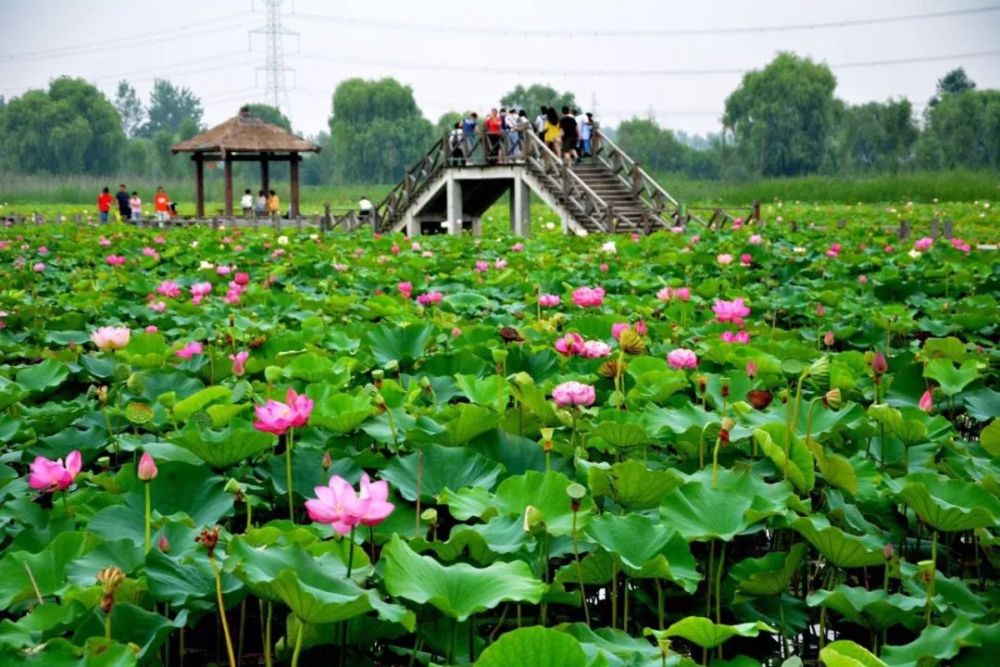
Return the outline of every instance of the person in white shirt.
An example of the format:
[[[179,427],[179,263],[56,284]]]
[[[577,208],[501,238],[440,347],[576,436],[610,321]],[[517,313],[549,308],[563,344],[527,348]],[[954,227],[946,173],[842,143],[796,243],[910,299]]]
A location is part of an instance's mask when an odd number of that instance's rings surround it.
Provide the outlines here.
[[[363,195],[359,202],[359,218],[362,224],[371,221],[374,209],[372,202],[368,199],[366,195]]]
[[[542,138],[544,138],[545,124],[548,108],[542,105],[540,112],[536,117],[534,121],[534,128],[537,134]]]
[[[141,206],[142,202],[137,192],[133,191],[129,200],[129,204],[131,212],[131,220],[138,223],[141,219]]]
[[[253,213],[254,199],[250,189],[245,189],[244,193],[241,198],[240,203],[245,218],[249,219]]]

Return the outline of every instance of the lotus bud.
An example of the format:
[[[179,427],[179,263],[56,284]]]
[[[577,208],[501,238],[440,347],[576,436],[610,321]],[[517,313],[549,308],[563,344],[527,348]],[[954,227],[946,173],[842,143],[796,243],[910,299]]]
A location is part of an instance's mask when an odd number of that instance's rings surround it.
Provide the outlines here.
[[[528,505],[525,510],[523,526],[524,531],[531,533],[536,527],[544,526],[544,520],[542,512],[533,506]]]
[[[268,384],[273,385],[282,377],[283,369],[278,366],[270,365],[266,367],[264,372],[265,378]]]
[[[111,461],[110,457],[105,455],[106,456],[101,456],[96,459],[96,464],[102,469],[106,471],[110,466]]]
[[[824,391],[829,387],[830,371],[830,360],[828,356],[823,356],[813,362],[807,371],[807,376],[814,389],[818,391]]]
[[[321,461],[321,465],[324,471],[328,471],[332,464],[332,459],[331,455],[329,451],[325,451]]]
[[[883,554],[886,560],[891,560],[894,555],[894,548],[891,543],[887,543],[883,549]]]
[[[127,389],[134,394],[141,394],[145,388],[145,381],[143,377],[137,373],[133,373],[127,378],[126,385]]]
[[[749,378],[752,379],[756,377],[758,373],[758,367],[756,363],[752,360],[746,363],[746,373]]]
[[[888,364],[885,355],[880,351],[875,353],[870,362],[872,370],[877,375],[885,374],[888,370]]]
[[[644,353],[646,348],[645,343],[641,336],[632,328],[627,328],[620,333],[618,341],[621,349],[628,354],[635,355],[639,355]]]
[[[229,478],[226,483],[224,487],[224,492],[236,495],[241,494],[243,490],[241,484],[237,480],[233,478]]]
[[[735,421],[729,417],[724,417],[721,422],[721,426],[723,430],[729,431],[733,429],[735,425]]]
[[[173,408],[176,403],[176,393],[172,391],[163,393],[158,396],[157,401],[166,408],[169,409]]]
[[[170,544],[168,539],[165,534],[161,534],[158,539],[157,544],[160,551],[164,553],[168,553],[170,549]]]
[[[828,408],[835,411],[840,409],[842,405],[842,394],[840,388],[833,388],[826,392],[823,399],[824,405]]]
[[[509,352],[505,349],[492,349],[492,357],[495,364],[502,366],[507,360]]]
[[[707,377],[703,375],[699,375],[696,380],[698,386],[698,390],[700,394],[704,394],[707,389]]]
[[[551,452],[553,448],[553,442],[554,428],[541,428],[540,430],[541,438],[541,444],[545,452]]]
[[[421,513],[420,517],[422,521],[431,525],[436,525],[438,520],[438,511],[434,508],[428,508]]]
[[[835,343],[835,334],[831,331],[827,331],[823,337],[823,344],[828,347],[832,347]]]
[[[720,390],[721,396],[724,398],[728,398],[730,394],[730,384],[728,379],[723,379]]]
[[[144,452],[140,459],[137,469],[137,475],[140,480],[144,482],[148,482],[155,479],[158,473],[158,469],[153,458],[148,452]]]

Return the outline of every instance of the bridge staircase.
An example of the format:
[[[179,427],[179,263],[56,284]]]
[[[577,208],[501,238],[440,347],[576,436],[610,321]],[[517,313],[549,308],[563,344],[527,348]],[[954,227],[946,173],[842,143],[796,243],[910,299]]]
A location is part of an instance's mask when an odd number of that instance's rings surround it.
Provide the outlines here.
[[[677,225],[685,225],[694,218],[638,164],[602,133],[595,133],[594,154],[575,164],[566,164],[532,131],[487,136],[481,133],[456,139],[446,135],[436,142],[420,160],[407,171],[402,181],[376,206],[373,223],[376,231],[385,233],[403,231],[412,236],[437,233],[480,232],[482,215],[506,194],[509,198],[511,231],[521,236],[530,234],[530,199],[532,194],[556,212],[566,233],[581,235],[596,233],[649,233]]]

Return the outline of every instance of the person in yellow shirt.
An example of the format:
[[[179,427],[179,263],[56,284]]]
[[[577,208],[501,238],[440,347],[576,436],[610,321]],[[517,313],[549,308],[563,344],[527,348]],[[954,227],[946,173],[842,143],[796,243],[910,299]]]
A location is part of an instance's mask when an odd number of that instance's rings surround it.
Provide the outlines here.
[[[267,210],[272,222],[277,222],[280,212],[280,200],[275,191],[273,190],[269,190],[269,195],[267,199]]]
[[[546,117],[544,123],[544,140],[547,146],[556,153],[557,157],[561,157],[561,149],[559,117],[556,113],[554,108],[548,108],[546,111]]]

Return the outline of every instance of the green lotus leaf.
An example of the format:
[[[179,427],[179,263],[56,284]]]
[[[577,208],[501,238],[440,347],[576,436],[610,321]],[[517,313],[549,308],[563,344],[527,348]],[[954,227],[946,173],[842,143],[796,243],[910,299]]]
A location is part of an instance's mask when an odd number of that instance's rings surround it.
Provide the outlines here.
[[[368,417],[376,413],[370,397],[366,395],[357,395],[337,393],[316,401],[309,423],[341,434],[354,432]]]
[[[421,452],[393,458],[380,475],[388,481],[408,500],[416,500],[417,494],[418,466],[420,470],[421,496],[424,500],[431,500],[446,488],[455,489],[474,487],[491,490],[495,487],[503,470],[503,466],[478,454],[469,448],[430,445],[423,448]]]
[[[256,430],[246,422],[235,422],[220,430],[200,427],[191,421],[185,428],[169,436],[170,442],[191,452],[200,458],[213,468],[220,469],[233,465],[273,447],[275,440],[273,435]]]
[[[0,648],[0,662],[7,667],[24,667],[40,665],[48,667],[133,667],[138,664],[138,657],[132,646],[120,643],[113,640],[109,642],[102,636],[88,638],[83,646],[79,646],[66,639],[59,637],[50,640],[29,654]]]
[[[486,523],[470,525],[458,525],[451,529],[448,540],[443,542],[438,540],[429,542],[420,537],[413,539],[410,543],[414,550],[422,553],[431,550],[442,560],[452,562],[467,558],[478,564],[487,565],[497,560],[499,555],[516,553],[525,547],[529,538],[523,527],[523,519],[519,517],[504,516],[493,518]]]
[[[69,583],[67,576],[67,567],[73,561],[78,559],[95,546],[95,541],[92,535],[82,532],[66,532],[58,535],[47,545],[37,553],[30,553],[22,551],[8,551],[0,560],[0,608],[7,609],[24,601],[35,598],[35,585],[42,596],[59,595],[64,591]]]
[[[717,624],[709,619],[701,616],[689,616],[674,623],[664,630],[644,630],[657,638],[666,637],[680,637],[706,649],[711,649],[716,647],[736,636],[749,637],[757,637],[761,631],[777,634],[777,630],[760,621],[733,625]]]
[[[823,606],[834,610],[852,622],[873,630],[882,630],[901,623],[911,630],[915,629],[923,623],[922,614],[926,603],[925,599],[896,593],[891,595],[881,590],[868,590],[863,588],[840,585],[832,590],[820,590],[811,594],[807,601],[810,606]]]
[[[918,638],[905,645],[888,645],[883,647],[881,655],[888,667],[899,667],[915,665],[922,667],[935,665],[955,657],[966,647],[981,646],[983,641],[982,627],[959,615],[948,627],[930,626],[924,629]]]
[[[535,626],[517,629],[504,634],[486,649],[475,663],[475,667],[580,667],[587,663],[587,658],[579,642],[569,634],[548,628]]]
[[[837,640],[824,647],[820,652],[820,661],[828,667],[887,667],[886,663],[864,648],[849,640]]]
[[[748,497],[735,490],[726,488],[713,489],[708,481],[700,480],[683,484],[666,497],[660,507],[660,513],[666,524],[675,529],[689,541],[704,541],[714,539],[731,540],[737,535],[749,529],[753,522],[745,517],[753,501],[753,497]]]
[[[927,363],[924,372],[924,377],[935,380],[939,383],[940,389],[946,396],[952,396],[959,393],[967,386],[980,377],[977,361],[971,359],[963,362],[957,369],[951,360],[938,358]]]
[[[555,472],[542,473],[534,471],[529,471],[523,475],[509,477],[501,482],[496,491],[494,504],[501,513],[512,515],[523,515],[527,506],[533,506],[539,513],[548,533],[557,536],[570,534],[573,526],[573,512],[567,488],[573,482],[563,474]],[[583,529],[594,506],[593,500],[588,497],[582,500],[577,515],[577,529]]]
[[[527,563],[520,561],[493,564],[485,568],[476,568],[466,564],[443,566],[431,557],[417,555],[397,534],[383,550],[382,555],[385,565],[384,582],[390,594],[421,604],[430,604],[444,614],[461,622],[473,614],[493,608],[504,601],[539,603],[546,586],[534,577]]]
[[[433,332],[433,327],[426,325],[414,324],[404,327],[400,327],[393,324],[387,325],[382,324],[371,328],[366,335],[376,361],[381,365],[395,361],[400,363],[420,358]]]
[[[804,544],[800,543],[793,546],[789,552],[774,552],[757,559],[746,559],[732,566],[728,575],[738,582],[738,590],[742,593],[755,596],[771,596],[778,595],[788,590],[791,580],[801,563],[806,551]]]
[[[594,466],[588,468],[588,485],[594,495],[609,495],[621,506],[630,510],[643,510],[658,507],[666,496],[683,483],[684,479],[672,470],[649,470],[641,461],[630,459],[608,467]]]
[[[69,378],[69,369],[64,363],[51,359],[46,359],[40,363],[20,369],[17,373],[16,380],[19,385],[30,392],[41,393],[59,386]]]
[[[483,406],[488,406],[500,410],[504,409],[507,405],[511,394],[510,385],[506,379],[499,375],[492,375],[485,378],[480,378],[474,375],[467,375],[459,374],[455,376],[456,383],[462,394],[473,403]]]
[[[600,438],[616,449],[627,450],[649,443],[650,439],[644,428],[634,423],[622,423],[614,421],[605,421],[600,423],[591,431],[591,435]]]
[[[980,432],[980,444],[987,453],[994,457],[1000,457],[1000,420],[994,419],[989,425]]]
[[[754,440],[762,450],[774,463],[779,473],[784,473],[787,467],[787,476],[800,492],[807,493],[813,489],[816,481],[813,455],[797,435],[787,433],[785,425],[778,423],[770,423],[753,431]],[[790,437],[788,462],[786,466],[785,443],[785,437]]]
[[[884,556],[882,547],[876,545],[872,539],[865,539],[849,534],[834,526],[824,525],[813,516],[792,521],[791,527],[801,534],[812,545],[834,566],[844,568],[874,566],[884,564]]]
[[[500,415],[493,410],[470,403],[464,403],[457,406],[457,416],[444,423],[445,431],[441,436],[445,444],[452,446],[462,445],[482,434],[495,428],[500,420]]]
[[[931,527],[938,531],[951,532],[998,526],[1000,520],[1000,500],[982,488],[971,482],[942,478],[932,473],[921,473],[907,476],[899,493],[900,497]]]
[[[661,578],[673,581],[692,595],[697,589],[701,576],[685,539],[664,522],[658,522],[643,515],[635,513],[619,516],[606,513],[601,516],[592,519],[586,529],[586,535],[602,548],[618,557],[627,573],[634,578]]]
[[[173,409],[174,417],[181,422],[187,421],[192,415],[203,410],[211,404],[229,400],[233,391],[227,387],[219,385],[213,385],[195,393],[188,397],[177,402]]]

